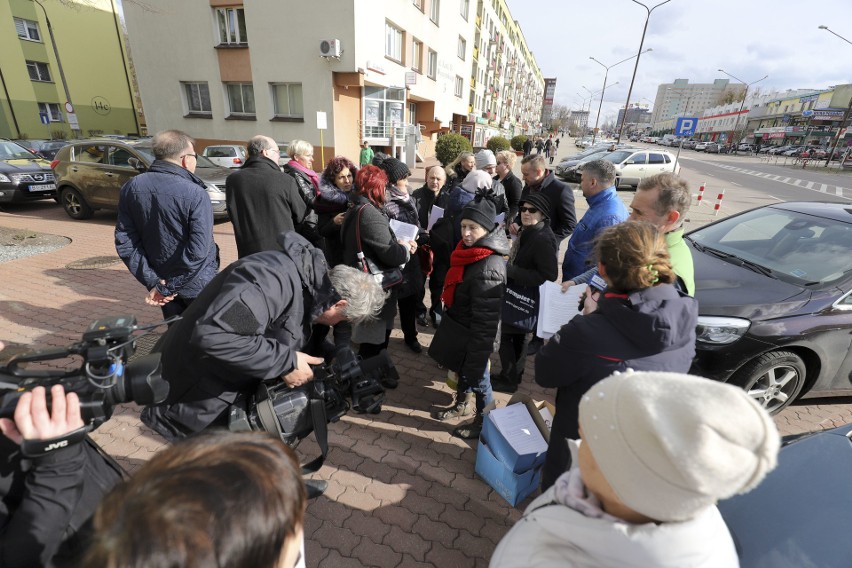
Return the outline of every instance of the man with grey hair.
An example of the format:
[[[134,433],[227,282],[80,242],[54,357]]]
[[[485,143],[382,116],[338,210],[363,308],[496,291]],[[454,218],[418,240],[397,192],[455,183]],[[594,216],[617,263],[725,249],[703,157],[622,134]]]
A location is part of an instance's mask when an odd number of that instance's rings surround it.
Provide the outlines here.
[[[130,179],[121,189],[117,222],[115,232],[115,245],[118,254],[131,272],[149,290],[144,300],[149,305],[161,307],[164,317],[168,318],[182,313],[218,271],[219,263],[218,247],[213,239],[213,209],[203,181],[193,174],[198,163],[193,139],[185,133],[177,130],[167,130],[155,134],[152,145],[155,160],[148,170]]]
[[[239,258],[267,250],[281,250],[276,238],[280,233],[294,230],[304,219],[308,210],[295,180],[281,171],[278,165],[280,154],[277,143],[271,137],[256,135],[247,143],[248,158],[241,168],[228,176],[226,182],[227,208],[233,227]]]
[[[419,222],[421,227],[427,227],[433,205],[445,209],[447,204],[450,188],[446,187],[447,176],[443,167],[438,165],[430,167],[426,172],[426,184],[412,192],[418,213]],[[439,245],[436,251],[435,244],[430,241],[429,245],[433,252],[433,269],[429,277],[429,286],[431,301],[429,312],[433,326],[437,327],[442,315],[442,307],[440,299],[443,289],[444,279],[449,266],[449,251],[441,251]],[[423,298],[425,294],[425,286],[423,287],[423,296],[419,300],[417,311],[417,323],[422,326],[427,326],[428,322],[426,317],[427,311]]]
[[[613,164],[605,160],[594,160],[585,164],[582,170],[580,188],[588,204],[589,208],[578,223],[568,243],[562,266],[562,280],[568,281],[592,268],[593,264],[590,258],[595,239],[605,228],[622,222],[628,218],[629,213],[617,194],[615,186],[616,172]]]

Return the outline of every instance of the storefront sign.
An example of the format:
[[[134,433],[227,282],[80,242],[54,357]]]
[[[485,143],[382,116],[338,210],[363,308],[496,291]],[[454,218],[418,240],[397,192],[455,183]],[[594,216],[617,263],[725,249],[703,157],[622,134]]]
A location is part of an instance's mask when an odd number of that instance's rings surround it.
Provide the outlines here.
[[[380,63],[368,60],[366,66],[367,64],[367,69],[383,75],[386,74],[386,70]]]
[[[843,119],[844,111],[832,111],[818,110],[814,112],[814,120],[826,120]]]

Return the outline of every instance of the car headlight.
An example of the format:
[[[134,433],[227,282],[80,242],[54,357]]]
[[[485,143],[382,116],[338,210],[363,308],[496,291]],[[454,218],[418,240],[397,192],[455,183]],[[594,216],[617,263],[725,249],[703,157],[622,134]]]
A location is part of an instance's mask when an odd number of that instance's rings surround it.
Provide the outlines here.
[[[699,316],[696,328],[696,338],[698,342],[717,345],[726,345],[734,342],[744,335],[748,331],[751,322],[745,319],[726,317]]]
[[[12,183],[12,180],[7,176],[1,173],[0,174],[0,182],[7,183]]]

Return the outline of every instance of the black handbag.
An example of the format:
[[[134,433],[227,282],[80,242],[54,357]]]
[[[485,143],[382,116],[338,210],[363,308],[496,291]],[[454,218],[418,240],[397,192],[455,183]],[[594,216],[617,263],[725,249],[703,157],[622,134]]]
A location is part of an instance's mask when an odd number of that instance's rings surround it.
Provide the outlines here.
[[[452,371],[460,372],[467,354],[467,346],[470,336],[470,331],[455,320],[445,311],[440,323],[433,336],[428,352],[429,356],[439,364]]]
[[[527,332],[536,330],[539,304],[539,288],[532,286],[524,286],[508,283],[505,290],[501,310],[501,322]]]
[[[402,270],[398,267],[382,270],[371,260],[364,255],[362,248],[360,233],[360,224],[361,214],[363,210],[368,205],[363,205],[357,210],[356,225],[356,239],[358,266],[361,270],[372,275],[376,281],[381,285],[383,290],[387,290],[402,283],[404,279]]]

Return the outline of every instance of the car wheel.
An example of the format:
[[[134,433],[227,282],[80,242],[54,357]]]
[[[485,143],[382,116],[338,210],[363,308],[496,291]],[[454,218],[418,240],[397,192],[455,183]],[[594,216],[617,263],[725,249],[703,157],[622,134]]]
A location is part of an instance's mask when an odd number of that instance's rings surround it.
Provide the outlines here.
[[[85,200],[78,191],[72,188],[63,188],[61,192],[61,202],[67,214],[73,219],[80,220],[91,218],[94,212],[93,208],[87,204]]]
[[[742,387],[757,402],[772,414],[776,414],[793,402],[802,390],[806,377],[806,368],[802,359],[797,355],[788,351],[776,351],[764,354],[748,363],[732,377],[731,382]]]

